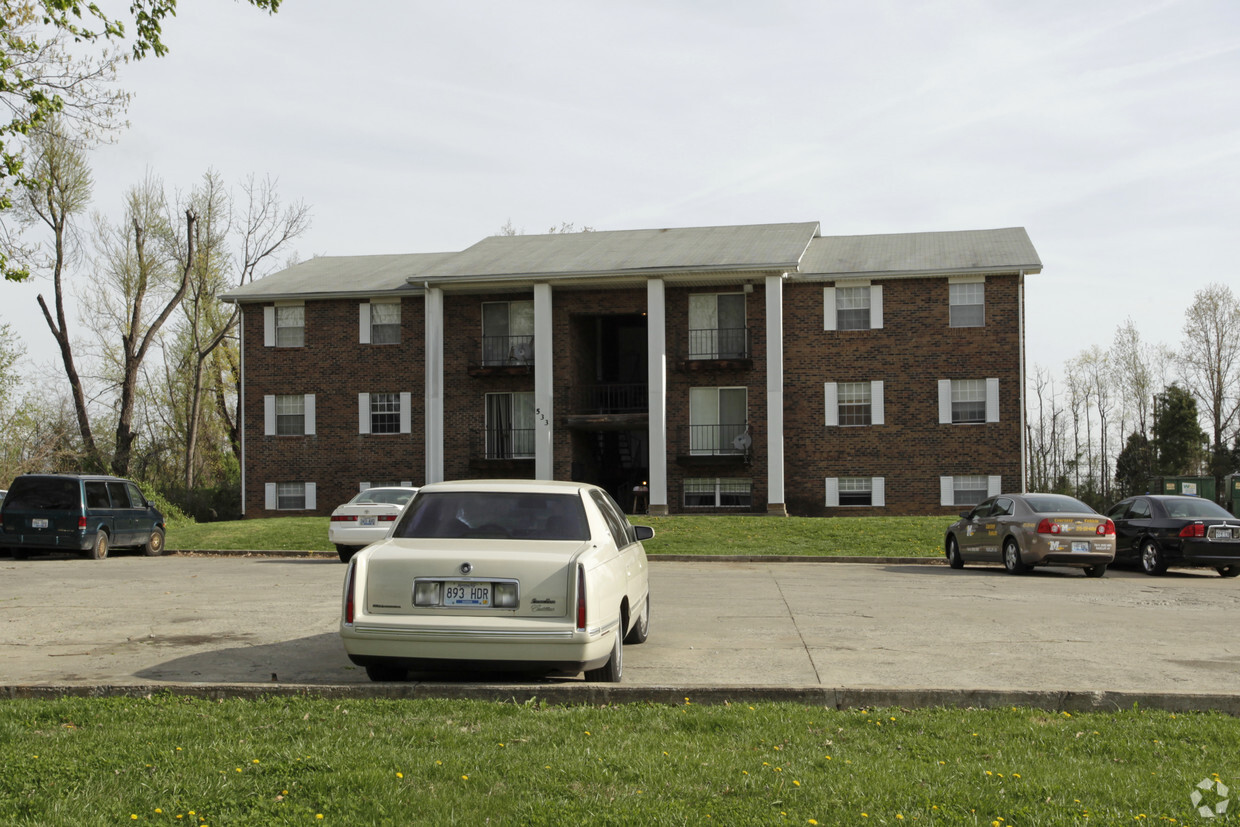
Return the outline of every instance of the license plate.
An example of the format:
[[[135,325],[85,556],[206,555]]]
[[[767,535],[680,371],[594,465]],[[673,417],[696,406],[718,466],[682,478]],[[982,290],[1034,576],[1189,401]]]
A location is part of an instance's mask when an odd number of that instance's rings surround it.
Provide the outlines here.
[[[48,518],[32,518],[31,523],[31,528],[41,529],[45,529],[49,527],[49,522]]]
[[[1220,540],[1230,540],[1236,537],[1236,531],[1230,527],[1216,527],[1211,530],[1210,537],[1211,539]]]
[[[1090,543],[1087,541],[1073,541],[1071,548],[1072,552],[1083,552],[1088,553],[1090,550]]]
[[[443,599],[443,606],[487,607],[491,606],[491,584],[474,582],[448,582],[444,584]]]
[[[376,517],[372,516],[364,516],[359,519],[360,526],[376,526]]]

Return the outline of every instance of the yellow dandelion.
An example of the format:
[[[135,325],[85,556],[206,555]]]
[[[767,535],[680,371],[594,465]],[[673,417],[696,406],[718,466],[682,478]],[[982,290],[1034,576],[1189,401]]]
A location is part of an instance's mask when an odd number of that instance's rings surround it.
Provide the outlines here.
[[[469,776],[467,775],[463,775],[462,774],[461,779],[466,781],[469,780]]]
[[[829,761],[832,760],[832,756],[826,754],[825,759]]]
[[[397,771],[396,776],[399,779],[403,779],[403,773]]]
[[[793,780],[793,785],[797,787],[801,786],[800,782],[797,780]]]
[[[257,759],[253,759],[252,762],[254,764],[259,764],[261,760]]]
[[[591,732],[589,731],[585,731],[584,734],[588,736],[592,735],[591,734]]]
[[[155,808],[154,812],[157,814],[162,814],[162,812],[163,812],[161,808]]]
[[[901,814],[897,814],[896,817],[897,820],[903,820],[904,818],[905,817]]]
[[[316,815],[316,819],[321,820],[324,818],[323,814],[319,813],[317,814]]]
[[[1013,773],[1013,775],[1012,777],[1017,779],[1021,778],[1021,775],[1018,773]]]
[[[819,823],[814,819],[808,819],[807,823],[810,825],[816,825]]]

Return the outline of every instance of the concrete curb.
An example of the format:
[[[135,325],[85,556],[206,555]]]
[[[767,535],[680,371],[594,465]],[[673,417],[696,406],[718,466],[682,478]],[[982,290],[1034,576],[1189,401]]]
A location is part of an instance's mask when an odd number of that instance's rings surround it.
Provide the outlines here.
[[[704,555],[648,554],[649,562],[719,562],[764,563],[780,562],[797,563],[848,563],[910,565],[945,565],[945,559],[937,557],[832,556],[764,555]],[[310,558],[338,559],[338,554],[333,551],[305,550],[167,550],[167,555],[206,556]]]
[[[275,697],[423,700],[429,699],[474,700],[520,704],[576,705],[645,704],[672,705],[721,705],[747,703],[797,703],[841,710],[863,708],[920,708],[993,709],[1018,707],[1040,709],[1057,713],[1116,712],[1126,710],[1153,710],[1178,713],[1213,711],[1240,717],[1240,694],[1161,693],[1090,690],[1032,691],[1028,690],[833,687],[706,687],[702,686],[648,687],[600,684],[544,685],[449,684],[416,682],[331,685],[280,684],[14,685],[0,686],[0,698],[48,700],[66,697],[147,697],[162,695],[212,700]]]

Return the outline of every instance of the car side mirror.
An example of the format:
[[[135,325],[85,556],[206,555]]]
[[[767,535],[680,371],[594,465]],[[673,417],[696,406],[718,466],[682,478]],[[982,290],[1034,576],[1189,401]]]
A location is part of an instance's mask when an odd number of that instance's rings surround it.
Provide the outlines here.
[[[967,520],[970,518],[971,512],[961,512],[959,516],[963,519]]]
[[[652,539],[655,535],[654,529],[648,526],[638,525],[634,526],[635,536],[638,541],[642,541]]]

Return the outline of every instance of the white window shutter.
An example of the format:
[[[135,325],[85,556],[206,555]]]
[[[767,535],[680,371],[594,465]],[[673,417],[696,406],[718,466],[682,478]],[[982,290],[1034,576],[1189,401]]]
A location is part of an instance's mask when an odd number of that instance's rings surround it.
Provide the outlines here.
[[[988,476],[988,497],[999,496],[1002,492],[1001,476]]]
[[[872,285],[870,289],[870,325],[871,329],[883,329],[883,313],[882,284],[878,285]]]
[[[371,344],[371,306],[369,302],[361,302],[359,305],[359,343],[364,344]]]
[[[304,397],[304,433],[307,435],[315,435],[316,431],[316,421],[315,394],[306,394]]]
[[[835,287],[824,287],[824,330],[837,330]]]
[[[363,492],[367,490],[371,487],[371,483],[367,482],[361,482],[359,486],[359,491],[363,491]]]
[[[838,414],[838,392],[837,383],[832,382],[824,383],[825,407],[825,425],[829,427],[838,426],[839,421]]]
[[[871,420],[873,425],[885,425],[884,410],[884,385],[883,381],[871,381]]]
[[[941,506],[952,506],[955,504],[954,499],[954,481],[952,476],[940,476],[941,500]]]
[[[877,507],[885,507],[885,477],[874,477],[871,479],[872,491],[872,506]]]
[[[368,434],[371,432],[370,409],[369,393],[358,393],[359,434]]]
[[[825,478],[826,490],[826,507],[834,508],[839,506],[839,497],[838,478]]]
[[[264,405],[264,435],[275,435],[277,430],[276,419],[275,395],[266,395],[263,397]]]
[[[276,308],[273,306],[264,306],[264,346],[269,347],[274,347],[276,338]]]
[[[265,510],[277,510],[278,506],[277,491],[277,483],[265,483],[264,487],[265,491]]]
[[[304,485],[305,510],[317,510],[317,497],[316,484],[312,482],[306,482]]]
[[[940,424],[952,424],[952,385],[951,380],[939,380],[938,385],[938,398],[939,420]]]
[[[999,378],[988,378],[986,381],[986,422],[999,422]]]
[[[411,419],[412,415],[411,406],[411,393],[407,392],[400,393],[400,433],[405,434],[411,433]]]

